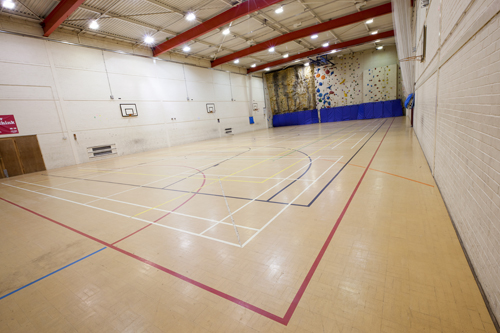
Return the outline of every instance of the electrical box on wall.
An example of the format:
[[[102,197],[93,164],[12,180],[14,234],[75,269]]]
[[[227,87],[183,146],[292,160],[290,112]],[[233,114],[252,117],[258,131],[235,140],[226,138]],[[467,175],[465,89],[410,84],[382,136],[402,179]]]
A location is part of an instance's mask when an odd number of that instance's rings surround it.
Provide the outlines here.
[[[207,111],[207,113],[215,113],[215,104],[213,103],[207,103],[206,105]]]
[[[122,117],[134,117],[138,116],[138,114],[136,104],[120,104],[120,106]]]

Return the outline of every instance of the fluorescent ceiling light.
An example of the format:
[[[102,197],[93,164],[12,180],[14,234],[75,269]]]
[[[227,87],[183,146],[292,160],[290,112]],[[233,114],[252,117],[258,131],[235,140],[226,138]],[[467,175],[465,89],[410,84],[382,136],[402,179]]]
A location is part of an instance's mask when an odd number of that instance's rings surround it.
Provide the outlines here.
[[[308,62],[303,65],[307,67],[309,66],[309,62]]]
[[[238,64],[239,63],[239,59],[237,59],[233,61],[235,62],[233,63]]]
[[[382,50],[383,48],[383,46],[379,46],[375,48],[378,50]]]
[[[222,33],[224,35],[228,35],[230,33],[230,29],[228,28],[227,28],[223,30]]]
[[[283,58],[288,58],[289,56],[288,52],[287,54],[283,55]]]
[[[269,52],[273,52],[276,50],[274,49],[276,48],[272,47],[268,49]]]
[[[14,9],[15,7],[15,3],[10,0],[5,0],[2,5],[5,8],[10,9]]]
[[[317,36],[319,35],[315,34],[311,36],[311,39],[315,39],[319,37]]]
[[[325,43],[323,43],[322,46],[324,47],[328,47],[329,45],[329,43],[327,42]]]
[[[154,42],[154,38],[150,36],[145,36],[144,38],[144,42],[147,44],[153,44]]]
[[[251,67],[254,68],[256,67],[256,64],[252,64]]]
[[[374,31],[370,32],[371,35],[375,35],[378,34],[378,31]]]
[[[89,24],[89,28],[92,29],[94,29],[95,30],[99,28],[99,25],[97,21],[95,20],[94,20]]]
[[[367,20],[366,22],[364,23],[369,24],[373,23],[374,20],[372,19]]]
[[[269,71],[270,69],[268,66],[266,69],[265,67],[265,71]]]
[[[380,39],[379,39],[374,42],[377,43],[381,41]]]
[[[330,53],[332,54],[338,52],[338,50],[332,50]]]
[[[186,46],[183,47],[183,51],[186,52],[188,52],[192,49],[190,47],[186,45]]]
[[[185,17],[188,21],[192,21],[196,19],[196,17],[194,13],[193,12],[189,12]]]
[[[283,12],[283,7],[281,6],[274,11],[276,12],[274,13],[279,14]]]
[[[295,59],[295,62],[299,62],[300,60],[301,59],[297,59],[296,61]]]

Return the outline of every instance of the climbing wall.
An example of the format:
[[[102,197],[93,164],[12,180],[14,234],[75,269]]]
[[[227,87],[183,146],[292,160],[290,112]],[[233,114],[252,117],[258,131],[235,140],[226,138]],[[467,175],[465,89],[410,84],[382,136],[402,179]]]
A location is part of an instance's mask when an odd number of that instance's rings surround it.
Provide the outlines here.
[[[316,95],[316,109],[328,108],[347,105],[362,104],[362,72],[359,53],[349,54],[341,57],[336,57],[331,61],[335,63],[335,66],[330,65],[317,67],[315,71]]]
[[[382,101],[393,100],[398,98],[398,89],[397,66],[398,65],[394,64],[393,65],[383,66],[365,70],[363,77],[363,103]]]
[[[315,109],[315,94],[314,67],[310,66],[306,67],[301,65],[296,66],[272,73],[266,74],[266,79],[270,102],[271,111],[273,115]]]

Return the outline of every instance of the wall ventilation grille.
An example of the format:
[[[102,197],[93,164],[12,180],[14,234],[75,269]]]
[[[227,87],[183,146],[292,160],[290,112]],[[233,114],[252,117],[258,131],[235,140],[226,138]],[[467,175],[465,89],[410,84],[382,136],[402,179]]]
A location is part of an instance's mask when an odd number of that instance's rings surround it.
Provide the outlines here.
[[[91,147],[87,148],[87,150],[89,158],[103,157],[104,156],[117,154],[116,145],[114,144],[108,144],[110,145],[106,145]]]

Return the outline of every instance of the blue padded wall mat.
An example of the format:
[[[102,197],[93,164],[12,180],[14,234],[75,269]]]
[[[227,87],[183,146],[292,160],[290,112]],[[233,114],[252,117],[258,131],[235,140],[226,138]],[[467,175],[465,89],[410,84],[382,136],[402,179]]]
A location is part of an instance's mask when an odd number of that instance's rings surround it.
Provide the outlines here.
[[[318,123],[319,121],[318,114],[316,109],[312,110],[309,110],[290,113],[275,115],[273,117],[273,127],[287,126],[302,125]]]
[[[320,110],[321,123],[351,120],[355,120],[381,118],[403,116],[403,111],[400,99],[396,100],[367,103],[356,105],[345,106],[330,108],[325,108]],[[277,115],[273,116],[273,127],[312,124],[319,122],[317,109],[309,110]]]

